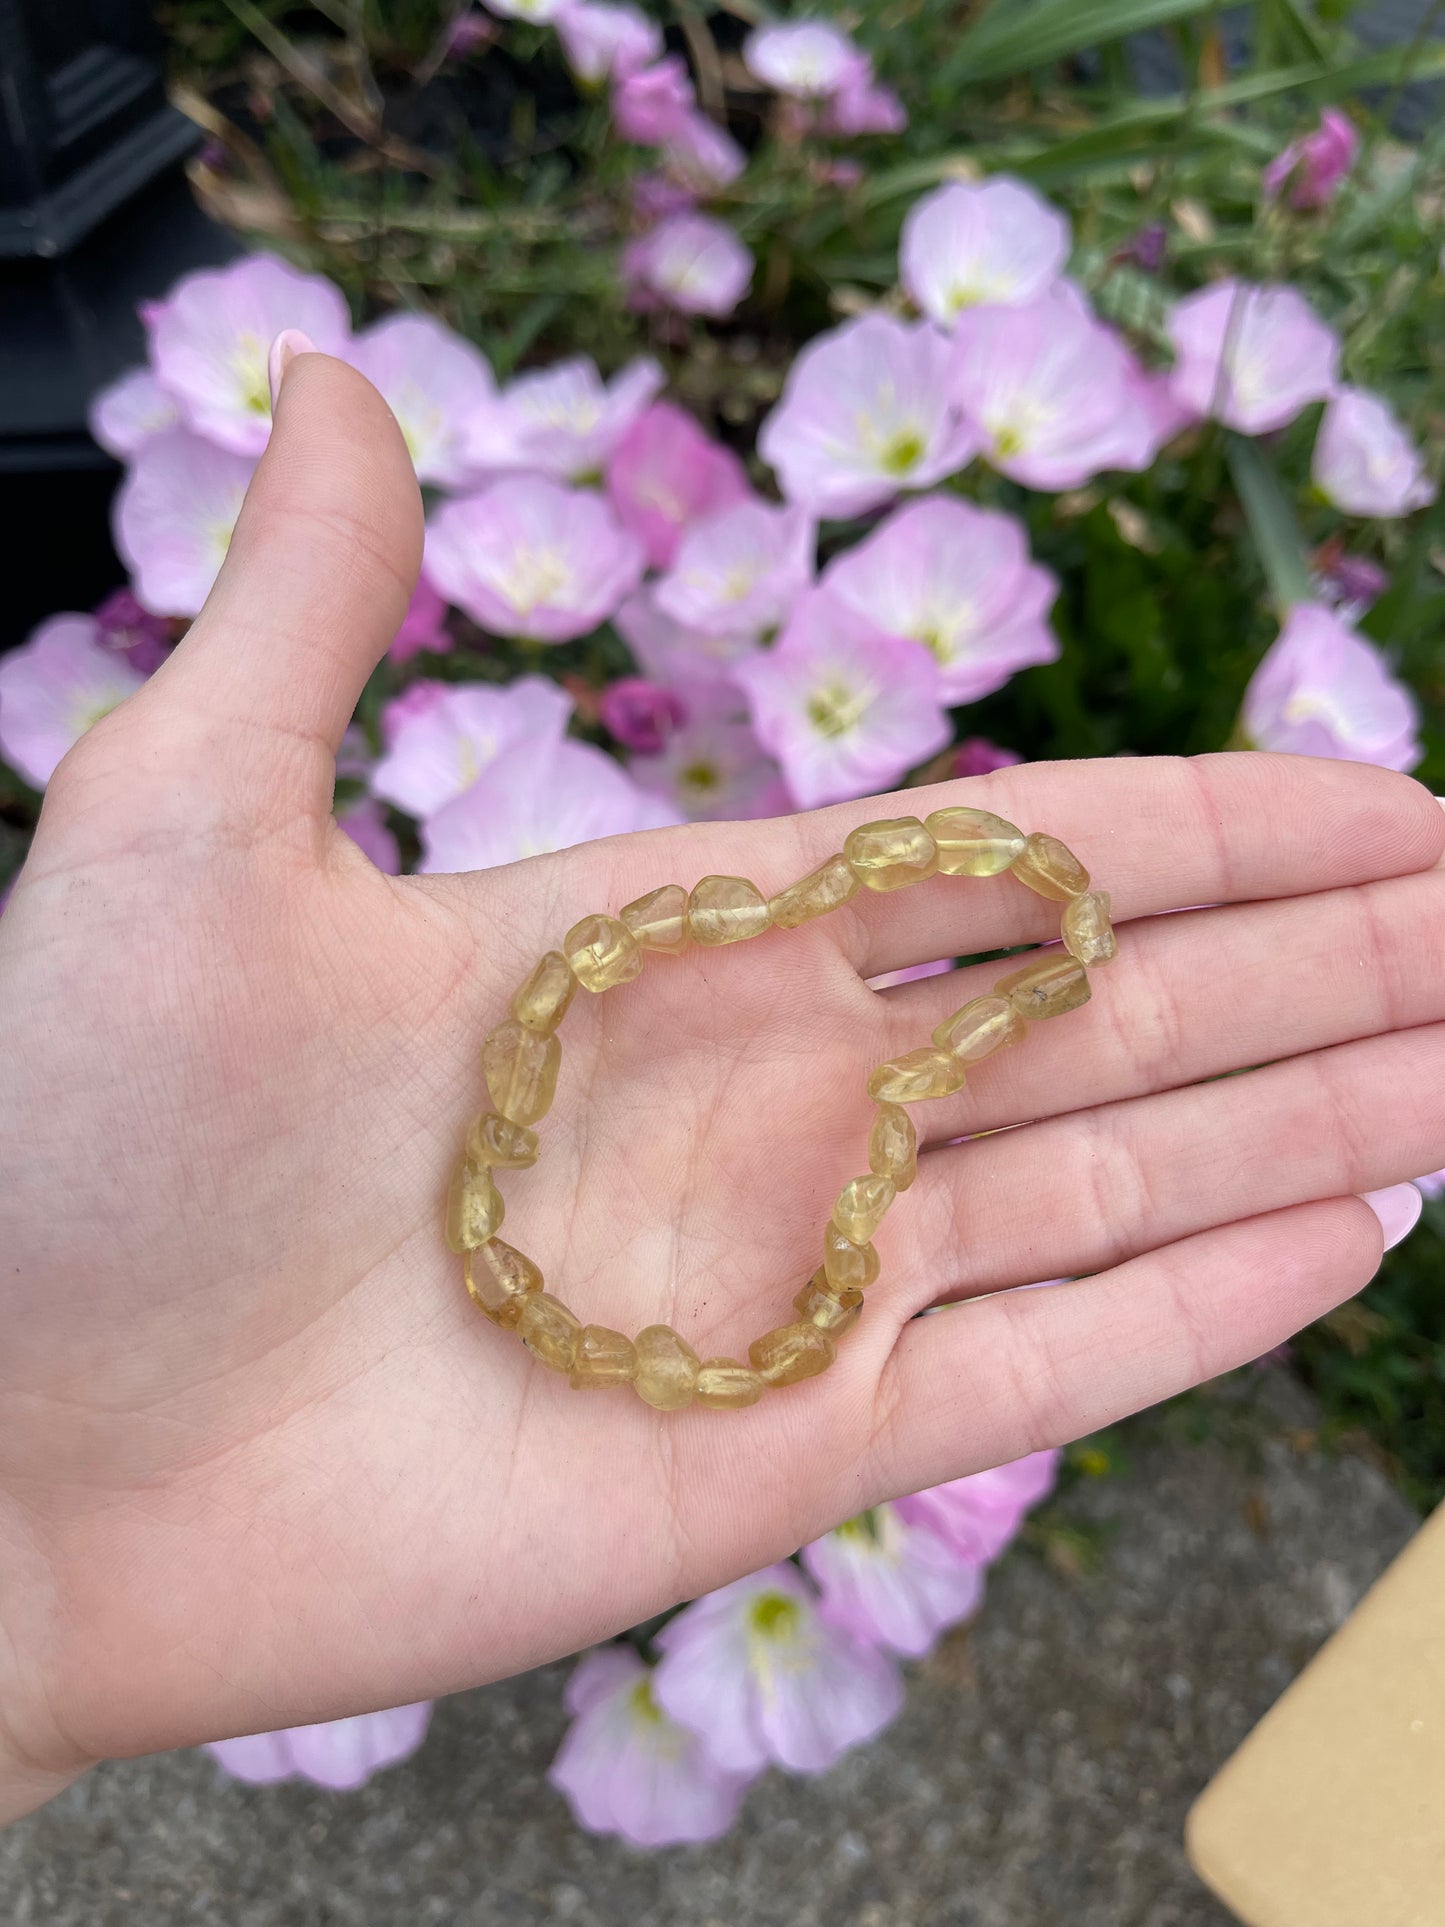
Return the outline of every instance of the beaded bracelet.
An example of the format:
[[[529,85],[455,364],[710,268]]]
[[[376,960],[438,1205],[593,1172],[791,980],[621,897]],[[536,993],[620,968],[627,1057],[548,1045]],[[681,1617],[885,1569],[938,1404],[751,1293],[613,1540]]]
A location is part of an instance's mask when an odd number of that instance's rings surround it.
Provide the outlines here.
[[[1065,844],[1046,834],[1027,835],[989,811],[958,807],[862,825],[847,837],[843,851],[770,899],[742,877],[707,876],[691,890],[663,884],[611,916],[589,914],[568,931],[561,950],[547,951],[511,1000],[510,1017],[487,1036],[480,1053],[493,1108],[474,1119],[449,1190],[446,1242],[465,1258],[465,1284],[476,1305],[498,1327],[516,1330],[532,1354],[580,1390],[629,1385],[655,1409],[747,1407],[771,1389],[815,1376],[833,1363],[837,1342],[859,1318],[865,1291],[880,1273],[872,1236],[897,1194],[911,1186],[917,1171],[916,1131],[905,1106],[962,1090],[968,1066],[1021,1039],[1029,1023],[1075,1009],[1091,998],[1087,969],[1117,954],[1109,901]],[[632,1341],[618,1331],[582,1322],[544,1286],[534,1261],[496,1237],[505,1210],[494,1173],[534,1165],[539,1152],[535,1126],[552,1103],[562,1056],[556,1032],[578,985],[597,994],[638,977],[646,953],[678,957],[694,943],[714,947],[801,925],[845,904],[862,888],[886,893],[935,875],[992,876],[1007,871],[1045,899],[1063,903],[1061,952],[1051,950],[1007,974],[936,1027],[931,1044],[876,1066],[866,1084],[877,1107],[869,1139],[869,1172],[844,1184],[824,1234],[823,1262],[792,1302],[798,1317],[753,1341],[746,1364],[729,1356],[701,1359],[671,1326],[651,1324]]]

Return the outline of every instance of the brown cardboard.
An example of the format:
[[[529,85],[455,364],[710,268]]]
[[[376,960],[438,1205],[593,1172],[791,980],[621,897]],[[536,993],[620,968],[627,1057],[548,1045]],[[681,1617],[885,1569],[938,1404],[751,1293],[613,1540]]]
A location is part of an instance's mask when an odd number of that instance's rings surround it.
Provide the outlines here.
[[[1185,1829],[1189,1857],[1201,1877],[1248,1927],[1445,1927],[1445,1512],[1442,1505],[1366,1596],[1355,1612],[1241,1746],[1194,1805]]]

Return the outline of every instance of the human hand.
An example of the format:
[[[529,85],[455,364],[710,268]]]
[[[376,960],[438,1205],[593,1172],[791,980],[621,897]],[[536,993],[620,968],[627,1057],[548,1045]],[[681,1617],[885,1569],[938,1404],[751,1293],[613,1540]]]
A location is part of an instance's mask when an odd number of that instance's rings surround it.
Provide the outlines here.
[[[0,934],[0,1816],[35,1806],[92,1761],[404,1702],[530,1667],[777,1558],[868,1504],[1074,1437],[1258,1354],[1364,1285],[1380,1260],[1380,1223],[1355,1194],[1445,1164],[1445,982],[1438,967],[1445,815],[1414,782],[1373,768],[1260,755],[1040,765],[769,823],[697,825],[597,843],[474,876],[389,879],[331,821],[334,748],[407,603],[422,527],[409,461],[389,413],[354,371],[313,354],[295,361],[221,581],[173,660],[65,759]],[[1064,837],[1113,895],[1122,941],[1089,1006],[980,1067],[964,1094],[915,1111],[927,1154],[878,1237],[884,1272],[830,1373],[740,1413],[657,1414],[631,1396],[576,1394],[475,1313],[440,1234],[442,1195],[467,1120],[483,1101],[476,1047],[535,958],[587,910],[612,910],[657,883],[735,872],[774,892],[834,852],[857,822],[962,800]],[[650,961],[639,983],[596,999],[579,991],[563,1028],[564,1070],[536,1169],[504,1177],[512,1238],[581,1317],[626,1329],[671,1322],[706,1356],[788,1318],[839,1184],[865,1167],[868,1067],[919,1042],[997,969],[924,979],[879,994],[864,979],[910,964],[1054,936],[1057,915],[1012,882],[942,878],[734,948]],[[1067,1273],[1083,1281],[1040,1293],[1002,1290]]]

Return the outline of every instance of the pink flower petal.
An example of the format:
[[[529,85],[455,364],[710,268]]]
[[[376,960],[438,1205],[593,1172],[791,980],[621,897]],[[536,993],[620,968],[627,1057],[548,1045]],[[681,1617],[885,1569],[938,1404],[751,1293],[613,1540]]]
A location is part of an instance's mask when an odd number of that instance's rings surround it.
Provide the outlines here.
[[[821,517],[851,516],[881,505],[903,490],[928,487],[963,467],[980,445],[977,432],[963,421],[949,393],[951,354],[947,340],[929,322],[911,325],[874,313],[844,324],[811,342],[794,361],[779,402],[764,423],[757,442],[760,454],[776,470],[785,497]]]
[[[30,634],[25,644],[0,658],[0,753],[35,789],[44,789],[64,755],[87,730],[142,685],[146,677],[119,653],[105,646],[95,618],[74,612],[51,617]]]
[[[1292,286],[1258,285],[1232,280],[1219,281],[1177,303],[1168,324],[1176,358],[1170,388],[1179,401],[1196,415],[1213,417],[1245,434],[1261,434],[1284,426],[1311,402],[1328,397],[1336,387],[1340,350],[1339,337],[1313,314],[1306,301]]]
[[[599,838],[678,822],[677,812],[636,785],[615,760],[593,746],[566,739],[519,742],[496,757],[477,782],[424,821],[421,833],[423,859],[417,869],[422,873],[466,871],[496,866]]]
[[[240,455],[258,456],[270,436],[271,416],[267,363],[271,343],[284,328],[300,328],[321,352],[346,356],[350,332],[349,312],[340,291],[323,277],[304,274],[273,255],[251,254],[229,267],[187,275],[164,300],[144,311],[150,339],[150,362],[160,385],[174,397],[186,422],[197,434]]]
[[[1250,742],[1262,748],[1369,762],[1406,771],[1421,760],[1417,707],[1409,689],[1393,677],[1381,652],[1332,610],[1320,604],[1302,603],[1292,609],[1280,634],[1255,671],[1245,695],[1242,718]]]
[[[1030,186],[1002,174],[978,183],[953,182],[916,202],[905,219],[900,242],[900,278],[908,294],[927,317],[942,327],[950,327],[961,310],[970,306],[1028,304],[1044,294],[1061,273],[1070,248],[1069,221]]]
[[[526,475],[499,482],[479,494],[443,502],[429,522],[426,546],[426,571],[440,592],[493,635],[549,642],[564,641],[586,634],[608,618],[637,585],[646,564],[641,546],[620,524],[604,497],[586,491],[567,489],[539,476]]]
[[[138,600],[158,615],[193,616],[201,609],[224,560],[255,464],[254,460],[203,440],[184,428],[172,428],[147,439],[137,450],[113,505],[113,531],[117,549],[128,566]]]
[[[941,704],[937,664],[915,643],[886,636],[829,591],[820,587],[803,594],[776,645],[737,664],[734,674],[747,697],[759,742],[777,759],[799,807],[806,808],[886,789],[949,742],[952,730]]]

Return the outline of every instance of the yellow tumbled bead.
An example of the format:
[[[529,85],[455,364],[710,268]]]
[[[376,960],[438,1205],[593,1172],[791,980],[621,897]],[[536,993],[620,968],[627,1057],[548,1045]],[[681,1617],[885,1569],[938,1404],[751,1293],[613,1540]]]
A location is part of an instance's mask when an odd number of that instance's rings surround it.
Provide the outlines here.
[[[857,1244],[845,1237],[830,1220],[824,1231],[824,1270],[828,1285],[837,1293],[865,1290],[879,1276],[880,1262],[875,1248],[871,1243]]]
[[[860,889],[860,880],[844,855],[834,855],[817,868],[770,899],[769,906],[774,926],[783,929],[790,929],[835,910],[850,900]]]
[[[464,1273],[467,1289],[473,1300],[492,1322],[504,1328],[514,1328],[520,1319],[525,1296],[543,1289],[543,1273],[532,1260],[500,1239],[493,1238],[466,1256]]]
[[[464,1156],[455,1168],[448,1191],[445,1225],[445,1241],[454,1252],[463,1253],[483,1245],[501,1225],[505,1206],[487,1168]]]
[[[696,1399],[699,1404],[716,1409],[740,1409],[756,1404],[766,1388],[766,1382],[758,1371],[731,1358],[719,1357],[703,1361],[698,1370],[696,1382]]]
[[[1073,957],[1059,953],[1051,953],[1000,980],[995,989],[1009,998],[1017,1012],[1032,1021],[1067,1013],[1090,1000],[1091,990],[1085,967]]]
[[[1025,849],[1027,838],[1016,826],[986,810],[961,806],[936,810],[925,819],[925,826],[934,839],[937,851],[937,869],[947,875],[992,876],[1008,870]]]
[[[659,1324],[646,1327],[639,1332],[635,1341],[636,1361],[635,1390],[644,1401],[659,1410],[674,1410],[688,1404],[694,1396],[700,1364],[697,1354],[671,1327]]]
[[[871,1240],[896,1195],[896,1186],[891,1178],[871,1172],[848,1182],[842,1189],[834,1206],[832,1222],[853,1244],[864,1245]]]
[[[525,1295],[516,1328],[528,1349],[549,1369],[568,1374],[572,1371],[582,1330],[581,1322],[563,1303],[542,1289]]]
[[[1063,912],[1062,923],[1063,943],[1072,956],[1083,965],[1096,966],[1112,960],[1117,954],[1117,942],[1111,919],[1109,892],[1091,890],[1070,901]]]
[[[543,955],[529,976],[514,995],[511,1004],[511,1016],[530,1029],[549,1034],[555,1030],[564,1016],[575,992],[577,981],[566,958],[559,951],[549,951]]]
[[[916,1130],[906,1110],[896,1104],[885,1102],[879,1105],[870,1133],[869,1146],[869,1166],[878,1175],[891,1179],[897,1192],[907,1191],[917,1175]]]
[[[692,936],[698,943],[708,946],[721,946],[760,935],[771,926],[771,913],[767,901],[754,883],[739,877],[714,875],[703,878],[693,889],[689,897],[688,920]]]
[[[789,1385],[822,1373],[833,1362],[836,1352],[833,1340],[825,1330],[810,1322],[797,1322],[766,1332],[749,1346],[749,1359],[763,1380],[773,1388]]]
[[[923,881],[937,870],[937,853],[934,840],[922,822],[914,817],[879,820],[856,828],[845,840],[845,857],[862,884],[875,891],[890,891]]]
[[[491,1168],[514,1169],[528,1168],[537,1162],[539,1138],[533,1130],[489,1110],[480,1114],[470,1126],[466,1142],[466,1155],[474,1162]]]
[[[636,978],[643,967],[642,951],[631,931],[618,919],[603,915],[589,915],[575,924],[564,939],[564,952],[575,977],[588,991],[599,994]]]
[[[1007,997],[993,992],[974,998],[936,1027],[932,1034],[934,1043],[967,1064],[976,1061],[1022,1039],[1027,1026]]]
[[[874,1099],[897,1104],[906,1104],[953,1094],[964,1087],[965,1071],[962,1062],[949,1052],[934,1046],[920,1048],[878,1065],[868,1077],[867,1091]]]
[[[502,1116],[515,1124],[530,1125],[545,1115],[553,1100],[561,1061],[561,1045],[555,1036],[533,1031],[513,1018],[495,1028],[484,1041],[481,1054],[484,1073],[493,1104]]]
[[[631,1383],[636,1376],[637,1358],[634,1344],[625,1335],[606,1327],[590,1324],[583,1328],[578,1339],[569,1381],[575,1389],[601,1389]]]
[[[1037,894],[1050,900],[1064,902],[1087,891],[1090,886],[1089,874],[1075,856],[1058,838],[1042,833],[1034,833],[1028,837],[1023,852],[1013,861],[1013,874]]]
[[[821,1267],[794,1298],[793,1305],[802,1321],[814,1324],[837,1340],[858,1320],[864,1300],[862,1289],[835,1290],[828,1284],[825,1270]]]
[[[624,907],[618,915],[644,951],[668,955],[680,955],[691,946],[687,918],[688,894],[681,885],[669,884],[658,887]]]

